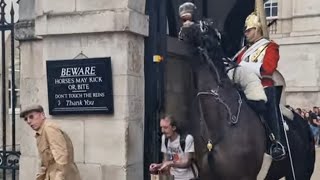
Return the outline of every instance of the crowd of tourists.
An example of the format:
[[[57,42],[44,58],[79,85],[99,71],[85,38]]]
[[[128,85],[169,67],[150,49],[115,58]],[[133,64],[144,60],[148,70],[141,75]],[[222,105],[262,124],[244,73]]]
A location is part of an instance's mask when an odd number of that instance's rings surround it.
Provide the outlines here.
[[[293,110],[297,113],[308,122],[313,134],[315,140],[316,146],[319,146],[320,142],[319,143],[320,139],[320,107],[315,106],[311,109],[307,109],[297,108],[291,110]]]

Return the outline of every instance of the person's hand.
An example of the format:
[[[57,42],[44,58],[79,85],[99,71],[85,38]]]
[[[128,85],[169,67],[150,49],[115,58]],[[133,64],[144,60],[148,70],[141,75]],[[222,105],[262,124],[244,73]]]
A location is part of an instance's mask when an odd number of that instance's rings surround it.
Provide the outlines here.
[[[152,163],[149,167],[149,171],[154,173],[154,172],[158,171],[161,166],[161,164]]]
[[[173,165],[173,161],[164,161],[166,162],[162,163],[162,165],[159,170],[160,171],[166,170],[166,169],[171,167]]]

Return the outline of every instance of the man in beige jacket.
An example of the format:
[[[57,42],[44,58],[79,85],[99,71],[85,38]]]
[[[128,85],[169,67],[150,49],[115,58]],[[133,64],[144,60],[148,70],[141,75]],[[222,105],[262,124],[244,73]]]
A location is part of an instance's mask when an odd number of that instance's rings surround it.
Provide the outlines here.
[[[37,133],[35,135],[37,143],[37,146],[41,160],[41,165],[40,170],[37,176],[36,180],[80,180],[80,175],[77,167],[74,161],[74,157],[73,146],[71,141],[67,134],[60,129],[55,123],[46,119],[42,106],[38,105],[34,105],[26,108],[21,112],[20,117],[24,119],[27,124]]]

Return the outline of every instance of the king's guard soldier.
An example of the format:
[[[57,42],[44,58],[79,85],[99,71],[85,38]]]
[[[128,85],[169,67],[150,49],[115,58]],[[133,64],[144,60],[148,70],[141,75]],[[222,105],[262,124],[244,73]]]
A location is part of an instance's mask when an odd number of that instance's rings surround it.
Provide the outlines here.
[[[274,84],[272,77],[273,74],[276,70],[278,64],[279,58],[279,46],[275,42],[267,40],[268,39],[263,38],[262,33],[261,24],[259,20],[258,16],[253,13],[247,17],[245,24],[245,34],[248,45],[242,48],[240,52],[237,55],[237,62],[242,66],[248,67],[254,71],[261,79],[262,85],[265,87],[273,86]]]
[[[282,125],[282,120],[280,115],[279,106],[279,101],[276,96],[277,92],[272,76],[275,72],[278,65],[279,57],[279,46],[275,42],[267,40],[263,37],[262,28],[259,18],[255,13],[251,13],[247,18],[245,22],[245,29],[244,33],[246,37],[247,45],[240,50],[234,57],[238,64],[243,67],[252,72],[260,78],[262,86],[264,87],[265,93],[267,97],[267,101],[265,104],[266,109],[263,113],[263,117],[271,129],[273,134],[271,134],[271,138],[273,142],[270,148],[270,153],[275,160],[279,160],[284,158],[286,154],[283,144],[285,142],[281,134]]]

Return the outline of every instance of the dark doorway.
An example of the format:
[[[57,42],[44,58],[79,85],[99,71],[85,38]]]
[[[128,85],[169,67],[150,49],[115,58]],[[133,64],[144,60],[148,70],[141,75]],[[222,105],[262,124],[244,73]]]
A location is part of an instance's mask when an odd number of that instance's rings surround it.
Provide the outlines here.
[[[183,119],[187,118],[188,106],[192,100],[187,96],[192,96],[192,90],[185,92],[175,89],[192,87],[192,76],[189,71],[187,63],[183,61],[190,57],[187,48],[182,42],[178,41],[178,34],[181,24],[178,15],[178,9],[180,4],[189,1],[187,0],[147,0],[146,7],[146,14],[149,15],[149,35],[145,40],[145,105],[144,150],[144,179],[149,180],[149,165],[153,162],[161,162],[160,144],[161,134],[159,126],[160,115],[164,112],[177,112],[177,116]],[[195,4],[198,10],[196,15],[196,19],[204,18],[212,18],[219,29],[223,34],[226,42],[224,47],[228,56],[232,56],[239,50],[242,40],[243,27],[245,19],[253,10],[255,0],[241,1],[243,0],[227,0],[223,1],[217,0],[189,0]],[[162,56],[164,60],[160,62],[153,62],[153,55],[158,55]],[[171,78],[173,72],[178,73],[181,78],[180,80]],[[180,83],[178,86],[172,87],[175,82]],[[176,104],[171,104],[174,100]],[[172,98],[169,96],[175,96]]]

